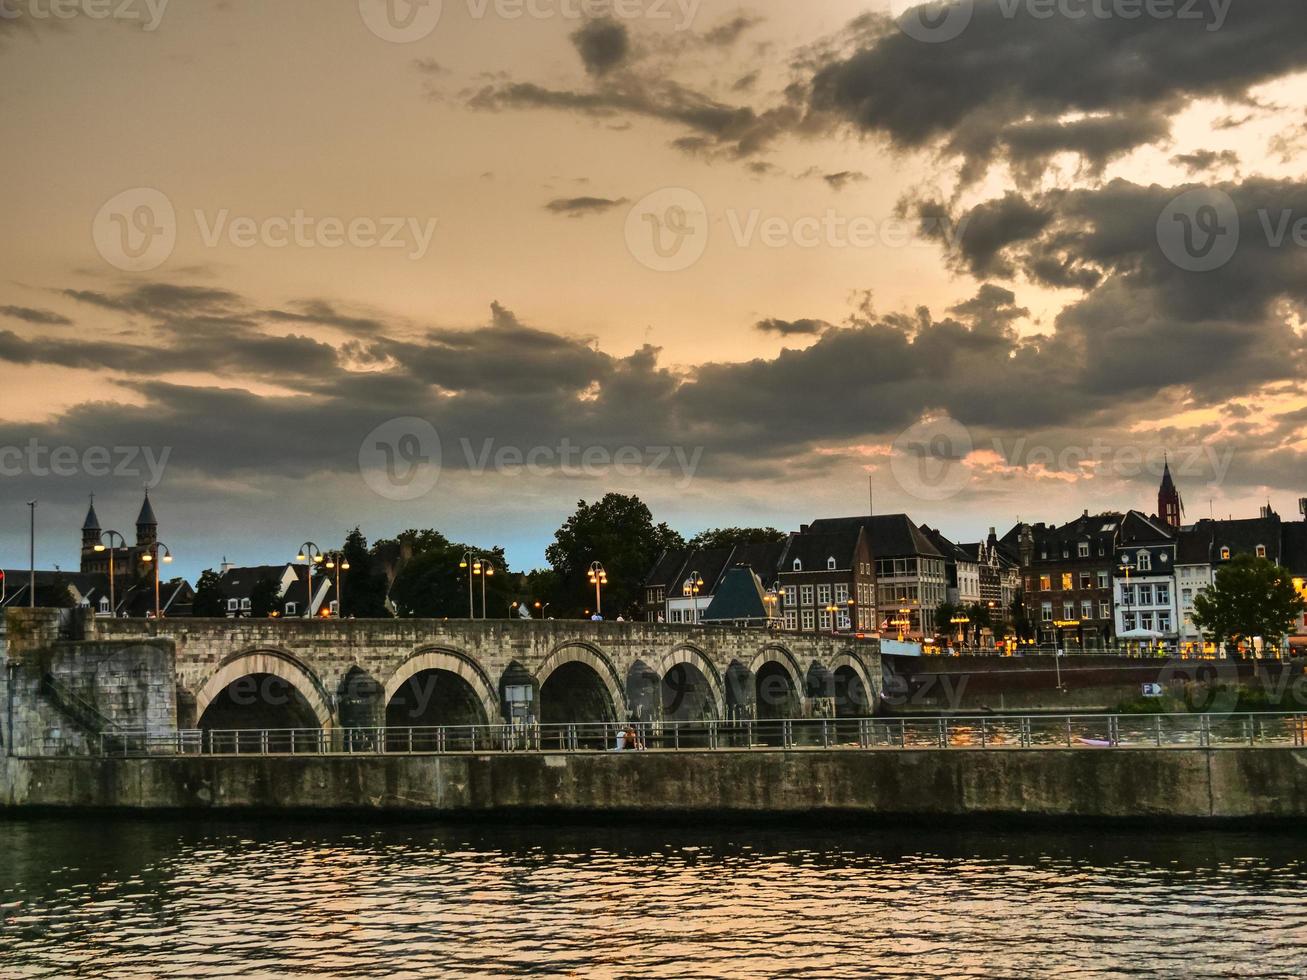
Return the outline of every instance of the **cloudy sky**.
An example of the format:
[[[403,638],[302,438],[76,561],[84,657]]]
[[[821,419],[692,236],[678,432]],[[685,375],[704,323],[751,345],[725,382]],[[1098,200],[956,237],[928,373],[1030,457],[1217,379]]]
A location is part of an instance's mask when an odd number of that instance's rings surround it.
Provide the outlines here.
[[[103,523],[128,532],[147,482],[180,570],[287,558],[306,537],[327,545],[357,522],[374,538],[417,525],[508,549],[514,565],[531,568],[577,499],[633,491],[681,531],[742,522],[790,528],[817,516],[852,512],[904,510],[963,539],[1019,519],[1063,521],[1087,509],[1152,507],[1163,452],[1170,452],[1191,517],[1251,513],[1268,498],[1286,518],[1307,490],[1304,300],[1307,296],[1307,7],[1295,0],[1155,4],[974,0],[928,16],[902,2],[615,0],[606,14],[577,0],[220,0],[0,0],[0,215],[0,566],[25,563],[26,499],[40,498],[41,563],[73,566],[86,495],[94,490]]]

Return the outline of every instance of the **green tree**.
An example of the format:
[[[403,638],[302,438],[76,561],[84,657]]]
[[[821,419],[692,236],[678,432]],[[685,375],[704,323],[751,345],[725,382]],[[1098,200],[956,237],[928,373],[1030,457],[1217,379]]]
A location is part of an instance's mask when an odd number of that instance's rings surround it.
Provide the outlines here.
[[[579,500],[577,510],[556,533],[555,542],[546,549],[546,558],[558,576],[560,593],[558,608],[550,611],[561,617],[580,615],[584,609],[593,608],[594,588],[586,578],[592,561],[601,561],[609,578],[603,594],[603,607],[606,618],[614,619],[619,615],[638,619],[643,582],[657,559],[668,548],[685,547],[683,538],[664,523],[655,524],[650,510],[638,497],[610,493],[592,505]]]
[[[280,610],[281,604],[280,600],[281,596],[279,585],[268,577],[263,577],[255,584],[250,593],[251,607],[250,618],[268,618],[272,612]],[[317,589],[315,584],[315,595]]]
[[[688,541],[687,548],[704,549],[730,547],[744,544],[765,543],[777,543],[785,540],[787,535],[783,532],[771,527],[763,528],[747,528],[732,527],[705,530],[697,534]]]
[[[1023,595],[1019,594],[1013,600],[1010,611],[1012,633],[1019,640],[1033,640],[1037,637],[1035,625],[1030,619]]]
[[[936,632],[946,637],[956,638],[959,630],[959,624],[955,624],[950,621],[959,615],[960,607],[950,601],[943,601],[936,607],[935,618]]]
[[[222,588],[221,575],[212,569],[206,569],[199,577],[191,614],[195,617],[213,618],[224,617],[226,613],[226,597]]]
[[[499,547],[487,549],[449,541],[442,533],[432,530],[409,530],[396,537],[407,554],[390,589],[390,597],[399,616],[409,618],[467,618],[469,609],[469,569],[458,567],[465,552],[489,557],[495,573],[484,578],[485,598],[484,605],[486,618],[503,619],[508,617],[514,576],[508,568],[503,549]],[[482,576],[472,575],[471,580],[472,603],[477,619],[483,615]]]
[[[386,574],[374,554],[360,528],[356,527],[347,536],[341,550],[349,569],[340,571],[341,593],[340,615],[344,617],[367,618],[389,618],[391,614],[386,604],[388,586]]]
[[[1279,651],[1284,638],[1307,606],[1293,585],[1291,573],[1267,559],[1245,554],[1237,557],[1217,573],[1214,585],[1195,596],[1193,619],[1206,638],[1219,646],[1261,636],[1269,650]]]

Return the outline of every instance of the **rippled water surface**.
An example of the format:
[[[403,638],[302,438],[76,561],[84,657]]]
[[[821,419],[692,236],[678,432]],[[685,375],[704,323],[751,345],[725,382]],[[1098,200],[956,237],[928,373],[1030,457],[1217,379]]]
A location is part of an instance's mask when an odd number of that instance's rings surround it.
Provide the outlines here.
[[[1080,832],[947,832],[857,829],[795,829],[577,828],[253,821],[46,819],[0,822],[0,976],[157,977],[256,976],[582,976],[586,977],[1103,976],[1307,977],[1307,838],[1264,834]]]

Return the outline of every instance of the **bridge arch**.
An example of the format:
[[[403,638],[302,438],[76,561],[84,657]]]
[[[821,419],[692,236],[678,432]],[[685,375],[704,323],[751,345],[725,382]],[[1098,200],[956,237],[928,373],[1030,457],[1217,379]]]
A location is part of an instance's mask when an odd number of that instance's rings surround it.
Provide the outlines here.
[[[723,680],[716,666],[708,655],[694,644],[682,643],[658,660],[658,669],[662,682],[664,700],[666,700],[668,679],[678,668],[691,668],[705,679],[708,685],[711,703],[715,718],[721,719],[726,717],[726,694]]]
[[[794,718],[802,715],[804,702],[806,671],[788,648],[780,644],[772,643],[764,646],[755,656],[749,667],[749,672],[753,679],[754,696],[753,711],[759,720]]]
[[[228,657],[220,663],[218,669],[204,684],[196,697],[195,710],[196,724],[199,725],[211,703],[226,691],[231,684],[248,676],[268,675],[290,684],[302,698],[322,729],[327,730],[335,727],[330,696],[312,670],[289,651],[272,648],[263,648],[239,652]]]
[[[837,712],[867,716],[873,715],[879,695],[879,688],[866,664],[861,657],[852,651],[846,650],[831,660],[828,666],[836,681]],[[852,697],[848,680],[851,674],[861,686],[865,702],[861,704],[840,704],[841,700],[847,702],[858,699]]]
[[[536,674],[541,692],[541,708],[543,717],[546,685],[552,675],[569,664],[581,664],[594,672],[607,695],[616,720],[625,720],[629,714],[629,706],[623,687],[623,679],[609,658],[598,646],[582,641],[573,640],[564,643],[554,648],[541,664]],[[597,721],[602,719],[584,719],[588,721]]]
[[[779,663],[787,669],[796,684],[801,683],[805,675],[805,670],[792,652],[784,645],[777,643],[769,643],[760,649],[748,665],[748,669],[751,674],[756,675],[760,669],[770,662]]]
[[[406,684],[419,674],[428,671],[441,671],[457,676],[470,687],[483,712],[487,723],[494,724],[501,719],[500,699],[496,691],[496,686],[477,661],[469,656],[451,648],[443,647],[426,647],[415,652],[393,671],[384,687],[382,703],[384,710]]]

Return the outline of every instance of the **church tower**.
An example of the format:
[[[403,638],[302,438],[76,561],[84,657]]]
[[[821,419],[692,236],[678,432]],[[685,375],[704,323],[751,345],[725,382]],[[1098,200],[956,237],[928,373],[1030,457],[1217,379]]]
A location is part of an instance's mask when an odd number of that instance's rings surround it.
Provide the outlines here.
[[[158,523],[146,489],[144,502],[136,522],[137,540],[135,545],[139,548],[151,548],[158,540]]]
[[[81,572],[87,572],[92,570],[91,566],[96,560],[98,556],[95,549],[101,540],[101,526],[94,507],[94,495],[91,495],[89,508],[82,529],[81,560]]]
[[[1164,471],[1158,495],[1158,505],[1157,516],[1167,525],[1174,528],[1181,527],[1183,509],[1182,500],[1173,480],[1168,459],[1164,462]]]

